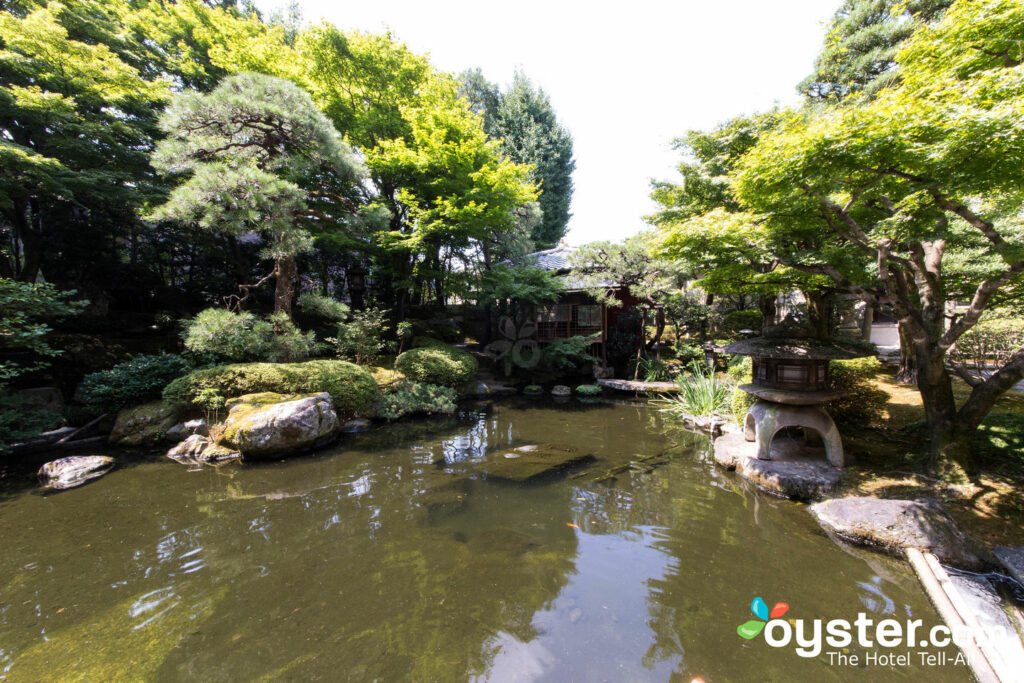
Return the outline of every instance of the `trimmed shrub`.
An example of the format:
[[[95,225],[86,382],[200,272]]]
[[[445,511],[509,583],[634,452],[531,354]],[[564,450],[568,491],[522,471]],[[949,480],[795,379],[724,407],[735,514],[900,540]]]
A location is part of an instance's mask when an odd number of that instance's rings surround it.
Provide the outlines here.
[[[411,348],[449,348],[449,345],[438,339],[425,336],[416,336],[412,339]]]
[[[827,404],[826,408],[836,422],[843,424],[867,424],[877,421],[888,400],[888,395],[873,384],[874,377],[883,369],[881,364],[875,356],[851,360],[830,362],[830,372],[833,390],[844,392],[842,397]]]
[[[732,356],[729,363],[726,373],[727,377],[740,384],[752,382],[752,358],[748,356]]]
[[[576,393],[582,396],[596,396],[602,394],[602,387],[599,385],[580,385],[575,388]]]
[[[173,380],[187,373],[186,362],[178,355],[139,355],[125,362],[120,363],[107,370],[91,373],[85,376],[81,384],[80,395],[83,402],[108,410],[113,410],[128,406],[138,405],[160,398],[162,390]]]
[[[737,387],[733,389],[730,404],[732,417],[738,424],[743,425],[746,414],[750,408],[757,399],[756,397]]]
[[[453,388],[432,384],[406,381],[394,386],[394,388],[378,400],[375,410],[377,417],[389,420],[395,420],[410,414],[450,414],[456,411],[457,394]]]
[[[271,392],[283,394],[301,394],[328,392],[334,400],[339,416],[366,414],[378,397],[377,386],[371,374],[365,369],[346,361],[328,360],[316,360],[300,363],[283,364],[258,363],[222,365],[197,371],[173,381],[164,389],[163,399],[177,405],[197,406],[204,390],[212,389],[215,395],[229,398],[254,393]]]
[[[451,347],[433,347],[429,348],[414,348],[398,356],[395,361],[394,368],[412,381],[448,386],[456,386],[474,378],[478,369],[478,362],[472,355],[465,351]]]
[[[194,365],[251,361],[294,361],[309,357],[316,349],[315,335],[311,332],[303,334],[283,313],[263,320],[248,312],[236,313],[225,309],[211,308],[200,312],[194,319],[185,322],[184,344],[190,355]]]

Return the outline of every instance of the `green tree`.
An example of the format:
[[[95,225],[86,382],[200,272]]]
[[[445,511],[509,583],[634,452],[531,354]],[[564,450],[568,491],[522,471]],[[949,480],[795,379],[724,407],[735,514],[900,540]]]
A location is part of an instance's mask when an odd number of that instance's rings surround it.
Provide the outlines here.
[[[504,93],[487,81],[478,69],[465,72],[460,76],[460,95],[469,100],[472,110],[483,117],[485,129],[489,135],[500,140],[503,153],[512,161],[533,167],[532,177],[540,187],[539,202],[543,219],[530,233],[537,248],[552,248],[564,236],[569,218],[573,189],[572,174],[575,168],[572,136],[559,122],[547,94],[542,90],[536,89],[523,73],[517,72],[511,85]]]
[[[580,246],[571,256],[572,274],[577,287],[588,291],[595,299],[609,306],[621,306],[622,302],[615,296],[615,289],[619,287],[626,288],[630,295],[640,302],[645,311],[661,310],[670,297],[685,288],[687,275],[682,262],[652,256],[649,246],[653,241],[653,235],[642,233],[626,239],[621,243],[595,242]],[[646,348],[651,348],[659,343],[665,327],[664,314],[655,314],[655,329],[651,339],[644,338]]]
[[[39,357],[52,357],[62,353],[47,342],[47,334],[52,331],[50,323],[57,319],[79,313],[87,302],[69,300],[77,293],[73,291],[62,292],[49,284],[24,283],[6,278],[0,278],[0,348],[9,350],[28,351]],[[14,361],[0,361],[0,392],[4,381],[42,366],[42,361],[33,366],[21,365]]]
[[[309,204],[312,196],[333,197],[342,208],[350,204],[346,196],[358,184],[363,170],[329,121],[317,110],[308,94],[288,80],[254,74],[240,74],[226,78],[209,94],[186,92],[176,95],[159,123],[167,135],[153,155],[154,167],[166,174],[187,174],[187,178],[172,191],[166,203],[151,212],[151,220],[197,221],[204,228],[237,236],[257,231],[265,237],[264,257],[274,260],[275,312],[291,315],[297,269],[296,256],[312,248],[309,222],[326,218]]]
[[[953,479],[973,470],[969,447],[977,428],[1000,395],[1024,377],[1024,348],[1017,351],[987,379],[960,373],[973,387],[968,399],[958,407],[953,394],[948,351],[1000,298],[1019,294],[1024,275],[1024,233],[1020,213],[1024,192],[1024,90],[1024,6],[1014,0],[957,0],[935,26],[920,25],[898,54],[901,84],[880,91],[874,99],[846,107],[797,114],[745,155],[735,175],[737,197],[754,212],[770,250],[794,256],[793,244],[809,234],[821,247],[809,253],[796,253],[801,267],[826,275],[837,284],[857,293],[873,271],[908,333],[919,367],[917,380],[930,430],[932,466]],[[971,301],[962,313],[950,314],[947,304],[957,298]]]
[[[0,11],[0,226],[9,230],[12,245],[0,260],[0,274],[28,282],[35,281],[46,264],[46,255],[73,248],[77,232],[85,234],[97,266],[112,246],[120,226],[132,223],[132,208],[152,190],[147,159],[155,122],[154,114],[167,96],[169,83],[159,73],[144,74],[123,56],[137,46],[120,37],[122,4],[78,1],[69,3],[28,4],[28,11]],[[54,267],[54,275],[61,278],[62,268]]]
[[[897,55],[903,43],[920,24],[934,21],[947,9],[953,0],[845,0],[832,19],[823,50],[816,59],[814,72],[798,86],[799,91],[812,99],[838,102],[850,94],[861,93],[872,96],[881,89],[897,83],[899,78]]]

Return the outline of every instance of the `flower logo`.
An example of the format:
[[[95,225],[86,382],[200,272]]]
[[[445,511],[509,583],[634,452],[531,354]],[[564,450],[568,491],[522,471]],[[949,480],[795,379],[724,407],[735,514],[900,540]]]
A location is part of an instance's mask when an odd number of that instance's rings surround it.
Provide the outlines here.
[[[766,603],[761,597],[756,597],[751,604],[751,612],[758,618],[749,620],[737,627],[737,633],[743,638],[747,640],[753,639],[760,634],[770,619],[774,619],[782,616],[789,610],[789,604],[782,602],[777,602],[770,612]]]
[[[528,321],[517,331],[514,323],[510,317],[504,315],[499,322],[499,331],[505,338],[491,343],[484,349],[486,353],[496,360],[505,360],[506,366],[510,366],[510,361],[521,368],[531,368],[537,365],[540,359],[539,344],[532,338],[536,331],[536,324]]]

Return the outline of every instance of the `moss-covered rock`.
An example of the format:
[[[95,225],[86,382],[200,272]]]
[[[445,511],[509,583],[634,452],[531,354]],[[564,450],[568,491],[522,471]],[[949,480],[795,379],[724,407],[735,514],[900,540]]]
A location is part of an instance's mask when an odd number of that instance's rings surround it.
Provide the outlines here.
[[[299,363],[256,363],[223,365],[197,371],[171,382],[164,390],[164,399],[173,404],[183,406],[194,405],[200,393],[205,389],[212,389],[225,398],[268,392],[292,395],[325,392],[331,395],[337,413],[345,417],[368,414],[379,395],[373,376],[364,368],[346,361],[328,360],[316,360]]]
[[[181,413],[180,406],[164,401],[155,401],[138,406],[124,409],[119,412],[110,436],[111,443],[127,446],[136,446],[155,443],[165,438],[167,431],[177,423]]]
[[[398,356],[395,362],[395,369],[413,381],[452,387],[458,386],[474,377],[478,369],[478,362],[472,355],[463,350],[452,347],[432,347],[428,348],[415,348]]]
[[[305,396],[286,396],[264,393],[242,397],[232,403],[228,416],[217,439],[217,443],[233,451],[240,452],[244,458],[261,457],[288,454],[322,445],[332,439],[341,427],[330,394],[324,392]]]

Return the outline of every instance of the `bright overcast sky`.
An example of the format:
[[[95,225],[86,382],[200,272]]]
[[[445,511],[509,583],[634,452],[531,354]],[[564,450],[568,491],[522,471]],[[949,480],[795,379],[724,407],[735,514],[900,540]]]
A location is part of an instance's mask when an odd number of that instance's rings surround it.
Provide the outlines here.
[[[379,32],[388,29],[415,52],[429,54],[435,67],[454,73],[478,66],[489,80],[506,86],[518,66],[548,94],[560,120],[573,135],[576,161],[575,185],[568,241],[574,245],[598,239],[618,240],[645,228],[642,217],[654,208],[649,196],[649,179],[674,179],[677,154],[670,149],[672,139],[691,129],[705,129],[734,116],[799,101],[794,86],[809,73],[823,41],[825,24],[842,0],[677,0],[673,2],[640,1],[609,3],[568,0],[521,0],[515,3],[450,0],[374,0],[342,3],[335,0],[298,0],[306,23],[327,19],[340,28]],[[259,0],[258,5],[265,11],[282,6],[280,0]]]

